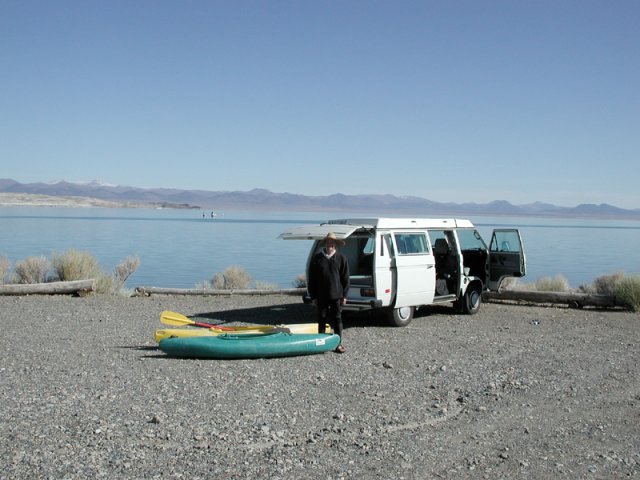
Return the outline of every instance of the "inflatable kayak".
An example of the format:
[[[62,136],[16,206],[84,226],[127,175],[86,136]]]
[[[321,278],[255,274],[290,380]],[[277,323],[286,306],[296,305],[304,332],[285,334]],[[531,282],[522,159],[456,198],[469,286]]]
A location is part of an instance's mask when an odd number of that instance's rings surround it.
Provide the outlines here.
[[[340,336],[333,334],[295,334],[279,332],[268,333],[268,332],[254,334],[231,334],[227,333],[214,336],[174,337],[162,339],[159,343],[159,348],[169,356],[194,358],[231,359],[280,357],[317,354],[333,350],[340,344]]]
[[[160,329],[155,331],[154,336],[154,341],[158,343],[165,338],[174,337],[213,336],[217,336],[223,334],[250,334],[278,332],[301,334],[318,334],[318,325],[315,323],[307,323],[303,324],[261,325],[233,327],[225,327],[225,331],[214,327],[205,329],[185,328],[181,329],[177,328]],[[326,329],[326,333],[332,333],[331,327],[327,324]]]

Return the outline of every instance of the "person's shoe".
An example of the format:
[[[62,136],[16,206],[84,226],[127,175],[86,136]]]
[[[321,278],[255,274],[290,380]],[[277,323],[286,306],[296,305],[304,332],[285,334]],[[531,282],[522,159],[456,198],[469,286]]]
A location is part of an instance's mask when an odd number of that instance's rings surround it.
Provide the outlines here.
[[[341,353],[339,354],[345,353],[346,350],[345,349],[342,345],[339,345],[335,350],[336,353]]]

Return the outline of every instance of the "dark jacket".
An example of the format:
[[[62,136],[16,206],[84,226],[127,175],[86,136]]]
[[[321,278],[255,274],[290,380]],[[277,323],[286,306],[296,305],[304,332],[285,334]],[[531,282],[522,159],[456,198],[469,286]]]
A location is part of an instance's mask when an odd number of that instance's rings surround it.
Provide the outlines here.
[[[309,278],[307,284],[309,294],[312,299],[329,300],[334,300],[346,297],[350,286],[348,261],[345,256],[338,251],[330,258],[326,257],[323,252],[318,253],[312,258],[309,270]]]

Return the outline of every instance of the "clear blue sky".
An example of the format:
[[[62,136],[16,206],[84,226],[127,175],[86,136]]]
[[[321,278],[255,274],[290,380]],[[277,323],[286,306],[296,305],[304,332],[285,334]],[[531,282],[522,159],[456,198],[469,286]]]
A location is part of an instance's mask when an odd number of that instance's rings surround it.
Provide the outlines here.
[[[255,188],[311,195],[385,193],[454,202],[504,199],[517,204],[542,201],[570,207],[582,203],[608,203],[627,208],[640,208],[640,0],[564,1],[319,1],[0,0],[0,177],[25,182],[58,180],[83,181],[95,179],[111,184],[215,190],[249,190]]]

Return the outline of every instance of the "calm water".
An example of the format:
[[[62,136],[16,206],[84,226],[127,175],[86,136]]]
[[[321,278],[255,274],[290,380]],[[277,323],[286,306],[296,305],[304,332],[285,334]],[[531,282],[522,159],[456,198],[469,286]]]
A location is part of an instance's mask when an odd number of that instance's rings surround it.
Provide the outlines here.
[[[127,282],[128,287],[147,286],[191,288],[231,265],[242,266],[254,280],[276,284],[282,288],[291,288],[295,277],[303,273],[310,241],[284,241],[276,237],[291,225],[318,223],[327,219],[353,216],[345,213],[245,212],[228,212],[213,219],[196,210],[165,210],[25,207],[0,207],[0,253],[14,263],[29,256],[51,256],[52,252],[62,253],[70,249],[90,252],[106,270],[111,270],[121,259],[136,254],[140,259],[140,266]],[[533,282],[539,277],[563,274],[573,287],[590,282],[599,275],[622,271],[628,274],[640,274],[640,256],[637,251],[640,240],[640,221],[491,217],[469,217],[476,225],[488,243],[492,228],[518,227],[523,235],[527,257],[527,277],[521,281]]]

